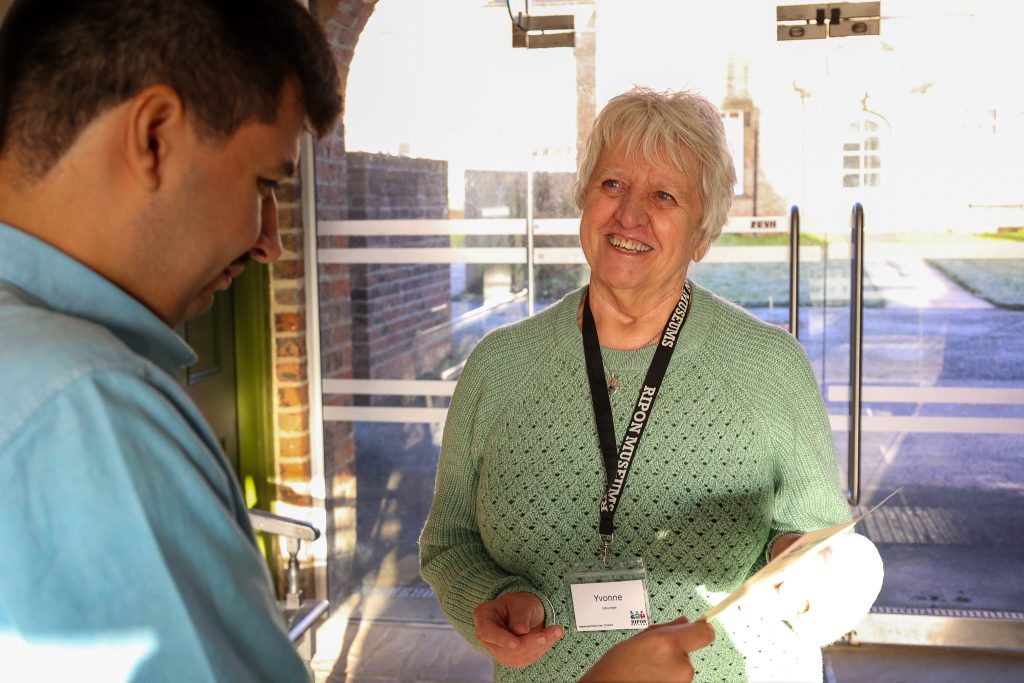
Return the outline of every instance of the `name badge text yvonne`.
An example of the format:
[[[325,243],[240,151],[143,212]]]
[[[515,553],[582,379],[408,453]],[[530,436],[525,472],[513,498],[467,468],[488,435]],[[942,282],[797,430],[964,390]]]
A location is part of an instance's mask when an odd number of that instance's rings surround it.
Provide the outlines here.
[[[570,588],[577,631],[634,630],[646,628],[649,624],[648,608],[642,579],[605,582],[572,584]]]

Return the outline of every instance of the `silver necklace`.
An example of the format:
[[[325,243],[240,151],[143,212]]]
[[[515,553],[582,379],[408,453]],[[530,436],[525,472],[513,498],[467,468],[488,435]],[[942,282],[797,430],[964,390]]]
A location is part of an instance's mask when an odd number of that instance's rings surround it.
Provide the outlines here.
[[[619,390],[619,379],[616,370],[609,367],[604,361],[602,353],[602,361],[607,373],[607,387],[608,395],[611,396]]]
[[[605,360],[602,352],[602,363],[606,372],[606,384],[609,397],[618,392],[621,387],[618,373],[616,369],[609,366]],[[649,346],[657,341],[663,332],[658,332],[649,340],[634,351],[639,351]]]

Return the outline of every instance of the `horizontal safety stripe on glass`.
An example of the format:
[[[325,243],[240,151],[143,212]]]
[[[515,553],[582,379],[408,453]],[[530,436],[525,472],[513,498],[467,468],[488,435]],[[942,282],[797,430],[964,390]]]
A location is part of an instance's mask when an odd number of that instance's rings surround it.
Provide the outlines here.
[[[861,424],[862,432],[879,433],[886,432],[952,434],[1024,434],[1024,419],[986,418],[914,417],[865,416]],[[420,423],[443,424],[448,410],[443,408],[376,407],[350,406],[324,406],[324,421],[378,422],[395,423]],[[845,415],[829,415],[832,431],[848,431],[849,418]]]
[[[1013,405],[1024,405],[1024,389],[1010,388],[958,387],[917,387],[895,386],[865,386],[862,390],[862,403],[927,403]],[[827,400],[837,402],[850,401],[850,391],[848,385],[828,385],[827,390]]]
[[[324,420],[328,422],[366,422],[389,423],[415,423],[444,424],[448,410],[444,408],[386,407],[336,406],[325,406],[323,410]]]
[[[496,247],[492,248],[381,248],[319,249],[318,260],[320,264],[440,264],[463,263],[492,264],[527,264],[527,252],[525,247]],[[538,264],[582,264],[586,262],[582,252],[578,247],[554,248],[534,248],[534,261]]]
[[[376,395],[431,396],[452,396],[456,385],[456,381],[431,380],[335,379],[323,379],[323,393],[328,394]]]
[[[318,222],[318,235],[323,236],[440,236],[463,235],[526,235],[527,223],[524,218],[509,219],[422,219],[322,221]],[[897,243],[874,239],[868,242],[867,260],[908,258],[951,259],[979,258],[992,259],[1024,259],[1024,243],[1005,240],[972,240],[926,243]],[[752,246],[734,247],[718,246],[710,250],[705,260],[709,262],[781,262],[788,260],[788,247]],[[782,216],[760,217],[738,217],[731,217],[724,232],[767,233],[789,232],[777,227],[789,221]],[[535,219],[533,234],[539,236],[577,235],[579,227],[579,218]],[[827,249],[829,260],[849,259],[850,253],[848,238],[845,234],[831,237]],[[821,260],[824,250],[820,245],[801,246],[801,260]],[[339,263],[346,261],[324,261],[320,262]]]
[[[1005,388],[872,386],[865,386],[862,391],[862,401],[866,403],[938,403],[961,404],[1001,404],[1024,405],[1024,389]],[[452,396],[456,382],[439,380],[325,379],[323,383],[323,392],[333,394],[398,395],[421,396]],[[828,385],[827,390],[828,401],[849,401],[849,387],[845,385]]]
[[[440,236],[463,235],[525,235],[527,226],[526,219],[425,219],[421,220],[373,220],[319,221],[318,226],[318,234],[322,236],[363,236],[370,237],[393,236]],[[553,235],[577,235],[579,228],[579,218],[565,218],[563,219],[539,219],[534,221],[534,235],[540,236]]]
[[[378,237],[383,236],[440,236],[463,235],[526,235],[527,219],[519,218],[493,219],[482,218],[478,219],[404,219],[382,220],[342,220],[320,221],[318,225],[318,234],[322,236]],[[746,217],[731,217],[723,232],[751,232],[759,234],[774,234],[788,231],[788,218],[784,216]],[[579,218],[546,218],[534,220],[534,236],[577,235],[579,228]]]
[[[933,417],[909,416],[864,416],[861,421],[861,432],[959,434],[1024,434],[1024,419],[1008,418]],[[849,430],[849,416],[831,414],[829,420],[833,431],[845,432]]]
[[[322,264],[444,264],[448,263],[527,264],[527,247],[478,247],[468,248],[428,247],[398,247],[394,248],[370,248],[318,249],[318,262]],[[789,256],[787,247],[732,247],[722,246],[711,249],[701,263],[787,263]],[[580,247],[542,247],[534,249],[534,263],[541,265],[585,264],[586,260]],[[801,249],[801,262],[820,261],[821,251],[820,247],[805,247]]]

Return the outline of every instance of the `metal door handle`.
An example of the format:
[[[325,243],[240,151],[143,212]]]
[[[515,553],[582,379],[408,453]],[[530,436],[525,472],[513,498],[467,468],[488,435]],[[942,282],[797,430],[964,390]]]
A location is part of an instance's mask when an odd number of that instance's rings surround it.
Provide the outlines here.
[[[798,205],[793,205],[790,210],[789,221],[790,238],[789,243],[790,257],[789,280],[790,293],[789,310],[789,332],[798,339],[799,282],[799,259],[800,237],[800,217]]]
[[[851,282],[850,305],[850,412],[848,454],[848,500],[851,505],[859,505],[861,483],[860,471],[861,459],[861,419],[863,320],[864,228],[864,212],[861,203],[854,203],[851,216]]]

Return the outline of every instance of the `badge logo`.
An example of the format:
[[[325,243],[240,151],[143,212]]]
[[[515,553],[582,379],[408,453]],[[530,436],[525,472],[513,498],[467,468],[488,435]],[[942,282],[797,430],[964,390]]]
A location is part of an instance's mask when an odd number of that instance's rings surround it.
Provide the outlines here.
[[[631,627],[648,626],[648,619],[646,613],[642,610],[631,611],[630,612]]]

